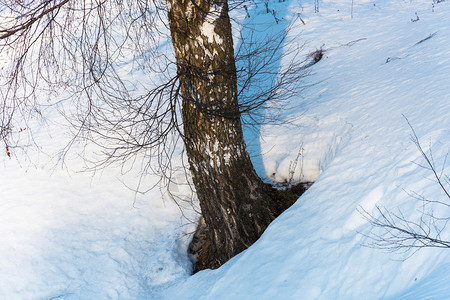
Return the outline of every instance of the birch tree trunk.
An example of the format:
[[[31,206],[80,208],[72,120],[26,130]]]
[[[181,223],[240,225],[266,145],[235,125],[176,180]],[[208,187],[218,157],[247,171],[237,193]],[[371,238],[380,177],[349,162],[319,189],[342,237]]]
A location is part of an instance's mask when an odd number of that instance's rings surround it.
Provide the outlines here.
[[[218,267],[235,255],[246,249],[258,239],[277,214],[277,209],[268,189],[255,172],[247,152],[243,136],[237,97],[236,69],[234,57],[233,42],[227,0],[167,0],[167,6],[173,45],[175,50],[178,74],[180,81],[183,104],[182,114],[184,130],[184,139],[191,172],[200,203],[205,224],[197,230],[206,237],[197,253],[197,270]]]

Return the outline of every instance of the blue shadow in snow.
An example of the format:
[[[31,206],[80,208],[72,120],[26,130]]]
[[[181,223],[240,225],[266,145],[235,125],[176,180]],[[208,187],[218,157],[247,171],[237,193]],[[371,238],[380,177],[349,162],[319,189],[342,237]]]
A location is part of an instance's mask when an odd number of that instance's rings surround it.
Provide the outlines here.
[[[273,85],[277,78],[280,69],[286,33],[290,23],[285,19],[288,13],[288,9],[290,1],[269,0],[271,1],[251,1],[251,7],[243,7],[246,10],[247,16],[242,25],[239,42],[236,46],[236,65],[238,72],[238,92],[240,90],[239,101],[242,106],[248,99],[253,99],[258,95],[263,95]],[[253,110],[248,114],[243,114],[242,118],[244,125],[244,136],[249,154],[257,174],[264,180],[268,180],[264,167],[262,150],[260,141],[262,124],[266,122],[267,114],[270,109],[264,104]],[[251,83],[243,89],[249,76],[248,72],[253,69],[259,69],[258,73],[252,77]]]

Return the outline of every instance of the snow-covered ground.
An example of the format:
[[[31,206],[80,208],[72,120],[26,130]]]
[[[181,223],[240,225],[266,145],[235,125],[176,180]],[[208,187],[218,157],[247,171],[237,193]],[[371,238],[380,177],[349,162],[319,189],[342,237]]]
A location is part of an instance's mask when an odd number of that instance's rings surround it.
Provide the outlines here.
[[[84,165],[82,160],[74,155],[68,162],[69,170],[54,167],[55,159],[43,153],[55,153],[64,138],[57,134],[38,133],[43,154],[28,153],[29,157],[5,158],[2,162],[0,201],[0,299],[351,299],[450,299],[450,249],[427,248],[414,253],[389,253],[366,246],[372,241],[366,235],[379,232],[357,212],[363,210],[376,215],[376,206],[395,212],[401,211],[408,220],[417,221],[421,216],[421,203],[407,194],[414,192],[436,200],[448,200],[434,181],[431,172],[419,166],[425,162],[410,138],[411,131],[405,116],[414,128],[425,150],[431,150],[439,171],[450,174],[450,161],[444,159],[450,148],[450,47],[450,2],[413,1],[354,1],[352,10],[352,1],[319,1],[319,12],[314,12],[314,1],[269,2],[276,16],[265,14],[265,5],[249,7],[250,18],[244,21],[280,29],[293,23],[291,34],[305,43],[303,56],[323,48],[323,59],[310,68],[312,73],[304,82],[311,86],[291,102],[295,108],[283,114],[287,117],[301,115],[295,126],[285,127],[265,125],[259,128],[260,136],[249,140],[258,173],[269,180],[316,180],[309,190],[288,210],[272,223],[257,243],[216,270],[205,270],[191,276],[186,251],[189,234],[195,228],[174,204],[157,189],[141,196],[126,187],[139,180],[138,170],[125,173],[111,167],[95,175],[70,171]],[[171,189],[176,195],[190,197],[187,186],[175,185]],[[196,213],[187,205],[183,211],[189,219],[196,219]],[[450,240],[450,227],[440,234],[443,239]],[[441,210],[434,213],[450,216],[450,211]],[[146,176],[149,185],[158,179]],[[185,178],[181,175],[176,179],[182,184]]]

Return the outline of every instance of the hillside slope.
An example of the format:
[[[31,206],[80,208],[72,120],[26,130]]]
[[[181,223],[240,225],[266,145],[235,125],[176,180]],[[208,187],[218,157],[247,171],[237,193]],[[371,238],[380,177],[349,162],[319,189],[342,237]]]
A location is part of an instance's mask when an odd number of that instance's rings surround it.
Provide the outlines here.
[[[323,48],[325,57],[312,67],[312,74],[305,80],[318,84],[306,89],[301,98],[293,99],[300,107],[291,114],[302,114],[296,129],[266,127],[262,129],[261,146],[266,177],[285,178],[301,149],[295,176],[318,177],[312,187],[287,211],[272,223],[257,243],[218,270],[201,272],[174,286],[167,294],[167,299],[438,299],[450,299],[450,249],[425,248],[415,253],[388,253],[366,246],[374,242],[366,236],[380,232],[357,212],[364,210],[377,217],[377,206],[395,213],[401,211],[406,219],[419,222],[422,203],[407,193],[415,192],[431,199],[449,200],[433,180],[432,172],[419,166],[425,161],[410,138],[412,132],[405,118],[409,120],[425,149],[431,151],[439,171],[449,174],[449,161],[445,159],[450,147],[450,87],[447,82],[450,71],[450,51],[448,47],[450,34],[450,3],[432,3],[372,1],[355,4],[351,19],[351,1],[328,1],[320,4],[319,13],[314,13],[314,4],[290,2],[285,22],[293,20],[296,34],[306,41],[305,54]],[[450,239],[450,229],[446,228],[441,237]],[[440,207],[438,213],[450,214]],[[273,3],[276,12],[280,4]]]
[[[0,176],[0,299],[7,299],[294,299],[415,299],[450,299],[450,250],[431,248],[415,251],[387,253],[381,249],[368,247],[372,241],[368,236],[379,233],[359,212],[363,210],[377,217],[377,207],[401,214],[408,220],[419,221],[422,216],[422,202],[410,196],[413,192],[434,200],[446,200],[430,171],[419,166],[424,164],[423,158],[410,138],[412,125],[425,151],[433,156],[438,171],[450,176],[450,159],[446,159],[450,146],[450,9],[450,2],[415,1],[319,1],[319,11],[315,12],[314,1],[287,0],[248,6],[249,19],[244,12],[236,12],[235,36],[255,34],[259,39],[291,26],[289,43],[305,44],[298,58],[303,59],[319,49],[323,50],[323,59],[309,68],[311,74],[303,80],[305,89],[299,97],[290,100],[292,109],[282,111],[281,118],[294,118],[291,126],[264,125],[245,132],[256,170],[268,181],[277,183],[292,180],[315,180],[314,184],[297,202],[270,225],[260,240],[217,270],[206,270],[190,276],[191,267],[186,251],[198,214],[192,206],[183,202],[181,208],[171,201],[165,190],[154,189],[144,195],[133,191],[141,179],[142,166],[138,160],[120,168],[109,167],[94,174],[73,172],[85,168],[85,162],[76,151],[66,157],[65,168],[60,168],[61,156],[55,155],[71,136],[57,125],[59,116],[49,120],[50,127],[36,125],[34,134],[42,151],[28,151],[27,157],[18,153],[15,159],[3,158]],[[192,195],[182,172],[177,172],[169,189],[173,195],[189,201]],[[143,178],[141,191],[155,185],[160,178],[149,175]],[[438,216],[450,216],[450,209],[434,208]],[[441,239],[450,240],[450,227],[441,232]],[[89,147],[74,145],[75,150],[90,152]],[[279,64],[286,65],[289,56]]]

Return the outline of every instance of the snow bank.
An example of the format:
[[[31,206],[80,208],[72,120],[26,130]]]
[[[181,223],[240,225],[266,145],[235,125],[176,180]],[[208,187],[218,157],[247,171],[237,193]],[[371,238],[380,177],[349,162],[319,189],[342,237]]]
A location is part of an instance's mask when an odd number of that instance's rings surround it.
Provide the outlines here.
[[[432,149],[435,161],[449,175],[449,161],[444,162],[450,143],[450,116],[448,76],[450,72],[450,52],[448,48],[450,32],[450,2],[435,4],[430,1],[355,1],[351,18],[352,1],[320,1],[319,13],[314,13],[314,1],[300,2],[293,1],[268,3],[275,14],[266,15],[264,3],[250,10],[255,25],[268,22],[278,28],[293,22],[294,33],[307,42],[303,56],[322,47],[325,56],[312,69],[312,75],[305,79],[311,86],[299,98],[291,100],[298,109],[286,112],[286,116],[302,116],[290,127],[262,126],[250,147],[260,175],[273,182],[296,180],[317,180],[300,200],[271,224],[258,242],[217,270],[205,270],[191,276],[186,247],[194,226],[183,216],[178,207],[156,190],[143,195],[130,191],[122,182],[134,187],[139,180],[139,166],[125,175],[113,168],[108,168],[95,176],[53,168],[55,160],[42,154],[30,154],[28,160],[21,156],[17,161],[6,158],[2,161],[0,203],[0,299],[342,299],[450,299],[450,254],[448,250],[424,249],[416,253],[388,253],[364,246],[371,242],[365,235],[378,232],[357,211],[361,208],[376,215],[376,205],[392,211],[401,210],[407,218],[419,219],[421,204],[406,193],[413,191],[433,199],[442,199],[442,194],[428,171],[418,166],[424,161],[409,137],[411,132],[403,115],[411,122],[426,150]],[[48,135],[42,130],[37,137],[45,153],[54,153],[64,142],[65,137],[54,133]],[[170,189],[180,197],[188,197],[191,192],[180,175]],[[84,165],[80,158],[71,157],[68,161],[69,168],[77,170]],[[195,221],[197,214],[185,206],[184,215]],[[158,179],[150,176],[144,179],[150,187]],[[450,239],[448,227],[441,237]]]

